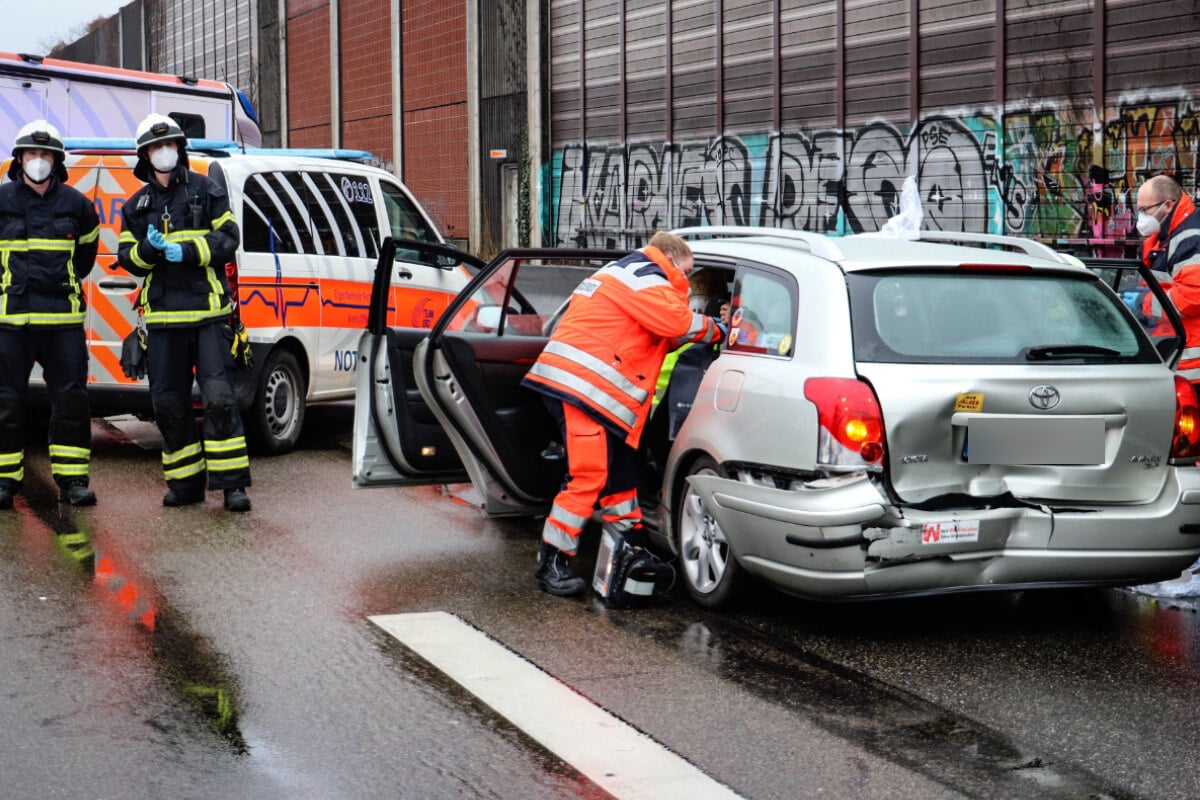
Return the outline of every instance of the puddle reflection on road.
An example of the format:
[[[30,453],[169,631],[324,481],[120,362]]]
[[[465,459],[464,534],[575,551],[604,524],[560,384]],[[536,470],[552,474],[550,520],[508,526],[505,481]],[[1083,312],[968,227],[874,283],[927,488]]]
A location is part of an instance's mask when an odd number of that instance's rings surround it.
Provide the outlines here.
[[[55,548],[63,565],[91,580],[97,601],[119,609],[128,624],[147,635],[150,647],[149,653],[167,686],[187,703],[211,730],[227,740],[237,752],[247,752],[247,746],[239,728],[237,691],[219,656],[203,637],[189,630],[181,615],[171,612],[152,583],[122,556],[117,539],[102,530],[93,530],[96,524],[89,510],[78,510],[58,503],[55,496],[44,497],[45,492],[27,491],[29,503],[18,511],[34,516],[51,529]],[[29,536],[43,536],[40,525],[27,526]]]

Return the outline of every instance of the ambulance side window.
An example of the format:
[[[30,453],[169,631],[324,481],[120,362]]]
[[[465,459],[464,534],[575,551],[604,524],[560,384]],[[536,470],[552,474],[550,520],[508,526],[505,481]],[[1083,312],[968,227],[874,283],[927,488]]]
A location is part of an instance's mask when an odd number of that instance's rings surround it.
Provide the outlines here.
[[[332,251],[340,255],[348,255],[352,252],[347,246],[347,238],[343,233],[357,231],[348,205],[329,176],[324,173],[310,173],[305,176],[312,184],[314,189],[323,201],[332,218],[331,234],[336,248]],[[351,237],[353,245],[357,247],[359,242]]]
[[[242,227],[244,248],[248,252],[300,253],[299,236],[295,223],[284,210],[277,192],[267,182],[264,175],[254,174],[247,178],[244,188],[243,216],[239,221]]]
[[[314,253],[320,255],[346,255],[345,246],[339,231],[347,225],[345,214],[338,215],[339,208],[331,207],[327,199],[321,192],[312,174],[305,172],[294,174],[293,185],[305,197],[308,209],[308,215],[313,234],[315,248]]]
[[[291,181],[292,173],[268,173],[263,176],[269,186],[273,189],[278,201],[291,223],[289,229],[296,236],[301,253],[316,253],[313,241],[313,235],[310,225],[310,220],[305,199],[299,194]]]
[[[376,213],[375,196],[368,177],[355,174],[321,173],[314,177],[331,206],[336,202],[342,207],[348,220],[348,226],[339,231],[347,255],[354,257],[377,258],[380,235]]]
[[[381,188],[392,237],[398,240],[402,239],[434,242],[438,241],[436,236],[431,235],[430,227],[411,200],[397,187],[381,180]]]
[[[342,239],[338,234],[339,229],[330,218],[331,211],[324,198],[317,190],[311,176],[303,172],[287,172],[280,175],[286,180],[289,193],[303,208],[302,221],[309,235],[302,237],[306,253],[314,255],[345,255]]]
[[[395,259],[401,261],[424,263],[441,266],[453,266],[453,259],[421,253],[403,246],[403,241],[422,241],[438,243],[440,241],[432,225],[406,193],[398,187],[385,181],[380,181],[382,195],[390,229],[390,234],[397,244]]]

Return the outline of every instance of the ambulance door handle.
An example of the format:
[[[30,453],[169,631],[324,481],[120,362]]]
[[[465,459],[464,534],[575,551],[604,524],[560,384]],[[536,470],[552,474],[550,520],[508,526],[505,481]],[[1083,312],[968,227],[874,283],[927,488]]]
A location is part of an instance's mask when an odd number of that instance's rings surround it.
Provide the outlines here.
[[[137,282],[129,278],[105,278],[96,283],[101,289],[124,290],[131,290],[137,288]]]
[[[414,276],[413,275],[412,271],[403,267],[397,268],[397,278],[404,280],[412,280]]]

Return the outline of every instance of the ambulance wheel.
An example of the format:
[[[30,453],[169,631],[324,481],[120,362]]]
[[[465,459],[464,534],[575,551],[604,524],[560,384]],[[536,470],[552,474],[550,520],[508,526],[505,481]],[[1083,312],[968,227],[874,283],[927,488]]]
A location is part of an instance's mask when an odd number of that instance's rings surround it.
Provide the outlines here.
[[[287,350],[277,349],[269,355],[260,374],[253,401],[246,413],[245,425],[248,441],[256,454],[275,455],[290,452],[298,441],[302,430],[305,413],[306,388],[304,375],[295,356]]]
[[[702,497],[686,482],[677,503],[676,532],[679,557],[685,585],[694,601],[707,608],[716,609],[733,605],[737,602],[748,577],[732,552],[720,525],[708,510]],[[698,459],[690,468],[688,476],[725,476],[720,467],[712,458],[705,456]]]

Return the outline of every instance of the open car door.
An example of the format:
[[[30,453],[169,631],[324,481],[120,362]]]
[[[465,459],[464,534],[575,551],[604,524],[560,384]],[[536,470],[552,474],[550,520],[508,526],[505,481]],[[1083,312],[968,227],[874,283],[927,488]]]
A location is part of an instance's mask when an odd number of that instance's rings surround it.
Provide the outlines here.
[[[448,433],[489,516],[545,514],[562,483],[567,465],[560,432],[538,393],[521,386],[521,380],[543,350],[578,284],[606,263],[627,254],[622,251],[555,249],[508,249],[488,264],[447,308],[427,339],[417,344],[413,369],[421,394]]]
[[[361,336],[357,353],[355,407],[352,450],[353,486],[362,487],[466,482],[468,476],[444,429],[422,397],[413,376],[413,355],[416,345],[428,336],[431,329],[396,326],[394,276],[401,282],[407,273],[406,262],[418,261],[450,270],[463,270],[469,279],[486,264],[481,260],[441,244],[387,238],[383,241],[373,283],[366,330]]]
[[[575,287],[604,264],[626,254],[622,251],[547,249],[506,250],[480,270],[434,325],[427,338],[412,337],[397,329],[365,335],[360,351],[360,368],[371,375],[369,393],[375,396],[373,415],[361,423],[380,421],[389,428],[388,404],[398,409],[398,388],[386,386],[399,375],[401,380],[415,379],[421,403],[411,398],[412,386],[405,384],[407,412],[393,416],[402,425],[426,423],[410,413],[419,410],[431,412],[457,454],[459,463],[476,490],[483,510],[489,516],[544,514],[561,485],[567,464],[558,429],[538,394],[519,385],[522,378],[544,348]],[[410,446],[407,458],[400,445],[407,438],[417,445],[431,439],[427,429],[418,439],[414,432],[399,432],[378,437],[375,442],[394,473],[389,482],[435,482],[438,472],[418,470],[420,455]],[[383,465],[358,459],[361,396],[356,402],[355,485],[368,485],[381,476],[365,474]],[[367,361],[385,338],[387,355],[373,366]],[[411,373],[403,365],[411,357]],[[372,318],[377,316],[373,293]],[[360,374],[360,393],[365,382]]]

